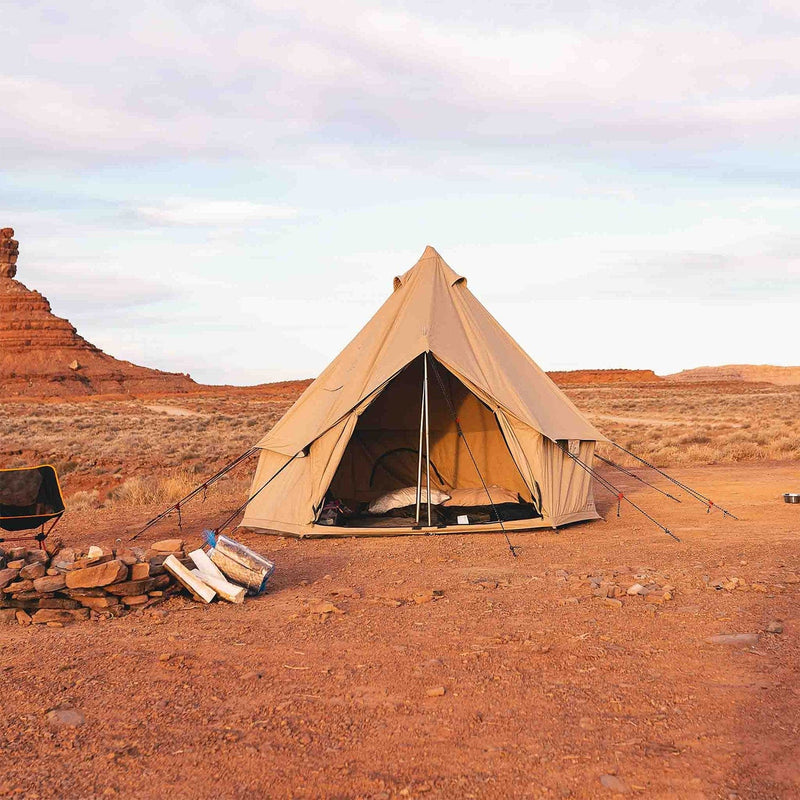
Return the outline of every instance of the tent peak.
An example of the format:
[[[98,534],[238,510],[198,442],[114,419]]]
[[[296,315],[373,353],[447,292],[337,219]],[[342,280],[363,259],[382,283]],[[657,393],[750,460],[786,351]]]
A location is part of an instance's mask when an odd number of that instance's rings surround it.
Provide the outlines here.
[[[449,286],[454,286],[459,283],[466,283],[466,278],[457,274],[445,261],[433,246],[427,245],[423,253],[414,266],[403,275],[395,277],[393,283],[395,291],[407,284],[412,277],[420,273],[428,274],[432,271],[439,271],[447,281]]]

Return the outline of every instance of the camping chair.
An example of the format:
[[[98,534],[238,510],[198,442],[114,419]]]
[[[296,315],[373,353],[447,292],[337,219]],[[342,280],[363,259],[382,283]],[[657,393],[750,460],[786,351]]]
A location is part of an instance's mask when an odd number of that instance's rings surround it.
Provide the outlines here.
[[[34,539],[41,545],[64,514],[65,508],[60,486],[55,468],[49,464],[39,466],[8,469],[0,469],[0,542]],[[8,537],[2,535],[3,531],[16,533],[26,531],[23,535]],[[38,533],[29,533],[39,528]]]

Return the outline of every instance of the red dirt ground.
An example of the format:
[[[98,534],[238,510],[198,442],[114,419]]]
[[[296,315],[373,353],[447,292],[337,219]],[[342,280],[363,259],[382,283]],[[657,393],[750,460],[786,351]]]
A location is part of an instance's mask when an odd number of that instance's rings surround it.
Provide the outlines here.
[[[237,607],[173,599],[159,612],[59,628],[0,626],[3,705],[0,717],[0,797],[17,798],[409,798],[613,798],[599,778],[614,773],[633,796],[652,798],[790,798],[800,796],[800,678],[799,673],[800,507],[782,503],[782,492],[800,489],[796,463],[684,469],[677,474],[740,515],[739,523],[685,500],[680,506],[631,482],[630,495],[668,524],[683,540],[675,543],[628,507],[618,519],[611,498],[598,497],[609,520],[513,537],[521,553],[513,560],[500,535],[296,541],[250,534],[241,537],[278,563],[268,594]],[[100,543],[128,537],[155,509],[127,513],[116,509],[68,514],[59,530],[66,543]],[[628,596],[619,610],[594,597],[580,576],[601,574],[627,588],[638,574],[676,587],[675,599],[659,607]],[[184,534],[190,543],[230,511],[212,496],[184,517]],[[762,633],[758,645],[744,649],[706,643],[707,637],[722,633],[762,632],[771,620],[783,620],[783,634]],[[82,727],[52,729],[44,714],[55,706],[77,708],[86,718]],[[708,585],[733,576],[767,590],[715,590]],[[417,605],[414,593],[442,589],[442,599]],[[174,533],[174,521],[147,533],[148,542]],[[342,613],[314,614],[314,602],[333,602]],[[444,696],[427,695],[444,686]]]

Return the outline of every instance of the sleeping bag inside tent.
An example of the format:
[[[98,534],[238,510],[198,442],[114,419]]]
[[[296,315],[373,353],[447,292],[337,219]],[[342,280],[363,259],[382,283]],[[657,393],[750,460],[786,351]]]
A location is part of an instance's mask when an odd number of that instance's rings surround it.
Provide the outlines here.
[[[299,536],[364,535],[484,531],[519,530],[597,519],[590,476],[568,453],[590,464],[596,442],[605,440],[469,291],[466,282],[429,246],[413,269],[395,279],[393,294],[342,353],[314,381],[276,426],[257,443],[259,458],[242,527]]]

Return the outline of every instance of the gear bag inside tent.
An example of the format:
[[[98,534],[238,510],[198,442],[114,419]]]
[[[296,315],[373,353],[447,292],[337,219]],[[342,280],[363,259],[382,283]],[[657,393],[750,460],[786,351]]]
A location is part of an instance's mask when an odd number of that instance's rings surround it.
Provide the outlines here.
[[[241,528],[299,536],[374,535],[535,529],[599,518],[594,505],[591,476],[580,464],[591,463],[596,441],[606,441],[470,292],[466,279],[455,273],[431,246],[412,269],[394,280],[394,292],[361,331],[309,387],[274,428],[257,443],[259,458]]]

